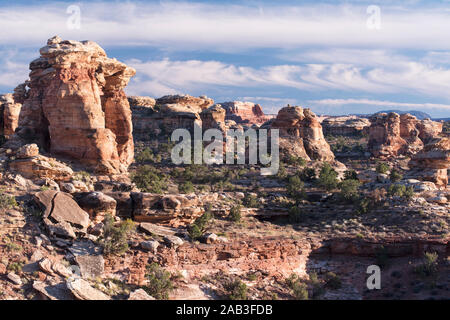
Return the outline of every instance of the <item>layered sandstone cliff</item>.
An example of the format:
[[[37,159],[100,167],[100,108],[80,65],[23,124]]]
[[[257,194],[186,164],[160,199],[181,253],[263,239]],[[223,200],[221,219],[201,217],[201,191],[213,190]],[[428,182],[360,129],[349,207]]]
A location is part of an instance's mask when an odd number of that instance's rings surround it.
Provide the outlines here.
[[[370,119],[371,123],[369,130],[369,137],[368,148],[373,155],[379,157],[386,157],[395,156],[403,154],[414,154],[422,150],[423,146],[442,132],[442,123],[432,121],[428,119],[422,121],[409,114],[402,114],[401,116],[396,113],[381,113],[373,115]]]
[[[97,44],[91,41],[79,41],[63,40],[54,36],[40,51],[41,56],[30,64],[30,79],[25,83],[29,90],[23,93],[23,105],[19,121],[18,136],[26,140],[35,140],[44,150],[53,154],[76,160],[90,167],[99,173],[111,174],[125,172],[129,164],[133,161],[134,151],[132,132],[131,110],[124,89],[131,77],[135,75],[135,70],[116,60],[108,58],[104,50]]]
[[[324,137],[321,125],[316,115],[309,108],[294,107],[288,106],[280,110],[276,118],[271,125],[271,129],[279,129],[280,139],[280,148],[289,154],[301,157],[307,160],[334,161],[334,155]]]
[[[260,105],[251,102],[231,101],[233,102],[228,102],[220,103],[226,112],[226,119],[235,121],[237,123],[262,124],[267,121],[276,117],[272,115],[265,115]]]

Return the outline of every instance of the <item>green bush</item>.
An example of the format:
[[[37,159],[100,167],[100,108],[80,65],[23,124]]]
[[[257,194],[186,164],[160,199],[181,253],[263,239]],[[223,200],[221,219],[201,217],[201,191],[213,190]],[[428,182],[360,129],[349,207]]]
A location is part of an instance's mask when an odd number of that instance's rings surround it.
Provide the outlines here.
[[[212,213],[209,208],[201,217],[197,218],[193,224],[188,227],[188,232],[191,239],[195,240],[201,237],[207,229],[208,225],[213,218],[213,213]]]
[[[390,180],[393,182],[397,182],[401,180],[402,180],[403,176],[397,169],[393,169],[390,174]]]
[[[243,200],[243,205],[248,208],[258,208],[260,207],[260,203],[258,199],[255,195],[247,194],[246,195]]]
[[[327,190],[332,190],[336,188],[338,184],[337,173],[331,166],[330,164],[326,163],[322,166],[317,183],[318,186],[323,188]]]
[[[436,253],[426,252],[424,256],[422,264],[416,267],[414,271],[419,275],[427,277],[435,275],[438,271],[438,254]]]
[[[369,199],[365,198],[360,198],[357,204],[355,211],[358,214],[365,214],[369,212],[371,208],[372,204],[372,203]]]
[[[154,155],[151,149],[147,147],[135,155],[135,159],[137,163],[153,162],[154,160]]]
[[[298,223],[302,222],[306,218],[306,214],[297,206],[294,206],[289,209],[289,222],[292,223]]]
[[[132,173],[132,180],[136,185],[140,189],[144,192],[154,193],[161,194],[167,189],[167,181],[166,177],[155,168],[151,166],[145,165],[146,166],[139,167],[133,175]]]
[[[406,187],[405,185],[397,184],[391,184],[388,189],[388,195],[392,197],[393,196],[403,197],[406,192]]]
[[[231,300],[247,300],[247,285],[240,280],[239,279],[235,279],[235,280],[227,282],[224,286],[225,291],[226,290],[227,294],[227,298]]]
[[[288,176],[288,174],[285,167],[283,163],[280,163],[278,173],[277,171],[276,177],[280,180],[285,180]]]
[[[357,173],[355,170],[346,170],[344,174],[344,180],[358,180]]]
[[[18,205],[14,196],[10,196],[5,194],[2,192],[0,192],[0,210],[12,209]]]
[[[103,222],[104,225],[103,230],[103,235],[99,239],[99,244],[103,247],[103,251],[105,255],[115,254],[120,255],[128,250],[128,240],[130,236],[134,233],[136,228],[134,222],[128,219],[119,223],[117,227],[115,224],[114,219],[109,213],[105,218]]]
[[[286,160],[287,165],[288,164],[302,167],[306,165],[306,160],[300,157],[295,156],[293,155],[289,155]]]
[[[235,205],[237,206],[232,207],[229,214],[229,218],[231,221],[238,222],[241,220],[241,206],[239,205]]]
[[[303,199],[305,199],[304,184],[302,180],[296,175],[291,177],[290,176],[289,181],[287,187],[287,192],[289,196],[297,202]]]
[[[188,194],[194,192],[195,190],[193,183],[189,181],[187,181],[185,182],[179,186],[179,189],[180,193]]]
[[[342,198],[346,201],[356,201],[359,197],[359,188],[361,184],[358,180],[343,180],[339,185],[340,190],[341,190],[340,194]]]
[[[410,187],[407,187],[404,193],[403,197],[407,200],[411,200],[414,196],[415,195],[414,188],[412,186],[408,186]]]
[[[381,162],[379,163],[378,163],[376,168],[376,172],[382,174],[386,174],[390,169],[390,167],[385,163]]]
[[[156,299],[161,300],[168,300],[170,291],[174,288],[171,278],[171,274],[165,270],[156,263],[151,263],[147,268],[147,272],[146,277],[148,281],[147,285],[144,288],[147,293]]]
[[[326,277],[326,282],[325,286],[327,287],[335,290],[341,288],[342,284],[341,280],[339,276],[332,272],[328,272],[325,277]]]
[[[292,293],[296,300],[308,300],[309,295],[308,294],[308,289],[306,284],[302,282],[302,280],[295,274],[291,274],[287,280],[286,278],[286,283],[288,287],[292,290]]]
[[[316,173],[314,169],[309,167],[304,169],[299,173],[299,176],[301,180],[307,182],[311,182],[315,180],[316,178]]]

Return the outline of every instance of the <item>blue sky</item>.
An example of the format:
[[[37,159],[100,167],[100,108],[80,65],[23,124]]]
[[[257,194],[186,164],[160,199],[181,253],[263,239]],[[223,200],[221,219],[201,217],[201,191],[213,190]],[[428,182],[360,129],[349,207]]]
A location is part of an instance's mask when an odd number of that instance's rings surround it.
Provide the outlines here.
[[[274,113],[288,103],[312,108],[318,114],[370,113],[384,109],[421,110],[435,117],[450,117],[450,1],[256,1],[53,1],[0,1],[0,92],[11,92],[16,85],[28,78],[28,63],[38,56],[38,51],[51,36],[58,35],[65,39],[97,41],[106,50],[109,56],[125,62],[137,69],[137,74],[127,88],[127,93],[157,97],[167,94],[182,93],[211,96],[218,102],[237,100],[259,102],[267,113]],[[80,8],[80,28],[70,29],[67,24],[72,14],[67,12],[68,7],[74,5]]]

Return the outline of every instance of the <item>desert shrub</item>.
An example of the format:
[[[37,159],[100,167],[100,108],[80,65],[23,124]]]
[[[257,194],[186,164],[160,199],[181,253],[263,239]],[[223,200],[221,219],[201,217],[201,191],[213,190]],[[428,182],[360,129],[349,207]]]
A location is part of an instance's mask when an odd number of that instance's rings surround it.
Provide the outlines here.
[[[224,288],[226,291],[227,298],[231,300],[247,300],[247,285],[240,280],[239,279],[235,279],[224,284]]]
[[[378,188],[374,190],[369,194],[369,197],[372,201],[373,203],[377,204],[382,202],[386,200],[387,191],[383,188]]]
[[[364,198],[360,198],[356,205],[355,213],[360,214],[365,214],[369,212],[371,208],[372,204],[373,203],[369,200],[371,199]]]
[[[306,160],[300,157],[295,156],[293,155],[289,155],[286,160],[286,163],[290,165],[293,165],[302,167],[306,165]]]
[[[255,195],[251,194],[246,194],[242,202],[245,207],[250,208],[258,208],[260,207],[260,203],[258,199]]]
[[[231,221],[238,222],[241,220],[241,206],[239,205],[237,205],[232,207],[229,214],[229,218]]]
[[[309,274],[309,284],[311,288],[312,292],[312,298],[315,299],[319,297],[323,294],[325,293],[325,289],[318,277],[316,273],[315,274],[314,272]]]
[[[145,165],[146,166],[139,167],[136,172],[132,174],[132,180],[136,185],[140,189],[145,192],[155,193],[162,194],[167,188],[167,181],[166,177],[155,168],[151,166]]]
[[[73,180],[81,181],[85,183],[90,184],[92,181],[91,175],[89,172],[85,171],[78,171],[80,172],[76,172],[73,177],[75,179]]]
[[[397,184],[391,184],[388,189],[388,195],[392,197],[393,196],[403,197],[406,191],[406,187],[405,185]]]
[[[297,206],[294,206],[289,209],[289,222],[292,223],[298,223],[302,222],[306,218],[306,214]]]
[[[376,172],[382,174],[386,174],[390,169],[390,167],[385,163],[381,162],[377,164],[376,168]]]
[[[146,148],[136,154],[135,159],[137,163],[153,162],[154,160],[154,155],[151,149],[147,147]]]
[[[390,180],[393,182],[397,182],[401,180],[402,180],[403,176],[397,169],[393,169],[390,174]]]
[[[276,175],[277,179],[282,180],[282,181],[288,178],[288,174],[285,167],[283,163],[280,163],[279,168],[279,169]]]
[[[144,289],[147,293],[156,299],[161,300],[168,300],[170,291],[174,288],[171,278],[171,274],[165,270],[156,263],[153,263],[147,266],[146,279],[147,277],[148,282]]]
[[[297,300],[308,300],[309,295],[308,294],[308,289],[306,284],[295,274],[291,274],[286,280],[286,285],[292,290],[292,294],[295,298]]]
[[[341,190],[340,195],[345,201],[355,201],[359,198],[359,194],[358,191],[361,184],[358,180],[345,180],[338,184],[340,189]]]
[[[289,181],[287,187],[287,192],[290,197],[296,201],[299,201],[305,198],[304,185],[303,181],[296,175],[291,177],[290,176]]]
[[[193,224],[188,227],[188,232],[190,237],[195,240],[199,238],[203,235],[212,219],[213,219],[213,213],[212,213],[209,208],[201,217],[197,218]]]
[[[120,222],[116,227],[113,216],[107,214],[103,222],[104,225],[103,230],[103,234],[99,240],[99,244],[103,247],[103,251],[105,255],[115,254],[120,255],[128,250],[128,240],[131,234],[135,232],[135,225],[133,221],[129,219],[128,220]]]
[[[23,263],[21,262],[12,262],[8,264],[7,269],[8,271],[16,273],[20,273],[21,272],[23,267]]]
[[[316,178],[316,173],[314,169],[309,167],[304,169],[298,174],[301,180],[307,182],[311,182],[315,180]]]
[[[338,175],[336,171],[332,168],[330,164],[326,163],[322,166],[317,183],[318,186],[323,188],[327,190],[331,190],[337,187],[338,183],[337,175],[338,177]]]
[[[346,170],[344,174],[344,180],[358,180],[357,173],[355,170]]]
[[[14,196],[10,196],[1,192],[0,193],[0,210],[12,209],[18,205]]]
[[[438,254],[434,252],[433,253],[429,252],[426,252],[424,256],[423,261],[420,265],[415,268],[414,271],[418,274],[427,277],[432,276],[436,274],[438,270]]]
[[[195,190],[193,183],[189,181],[187,181],[185,182],[179,186],[179,191],[182,193],[186,194],[194,192]]]
[[[341,280],[339,276],[332,272],[328,272],[325,277],[326,277],[325,283],[326,282],[325,286],[332,289],[336,289],[334,290],[341,288],[342,284]]]

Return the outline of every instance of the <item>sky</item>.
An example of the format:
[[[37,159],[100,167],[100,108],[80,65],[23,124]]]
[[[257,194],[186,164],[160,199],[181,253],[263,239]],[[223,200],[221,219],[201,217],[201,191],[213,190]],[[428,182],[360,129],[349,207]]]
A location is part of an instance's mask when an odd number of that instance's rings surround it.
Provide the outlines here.
[[[95,41],[105,49],[108,55],[126,63],[136,69],[137,73],[126,89],[127,94],[157,97],[169,94],[207,95],[218,103],[236,100],[260,103],[266,113],[274,113],[287,104],[309,107],[318,114],[338,115],[356,113],[372,113],[382,110],[420,110],[436,118],[450,118],[450,0],[435,1],[405,0],[364,1],[266,1],[260,0],[232,1],[38,1],[32,0],[0,1],[0,93],[12,92],[15,86],[28,78],[28,64],[39,55],[39,49],[45,45],[47,39],[57,35],[64,39]]]

